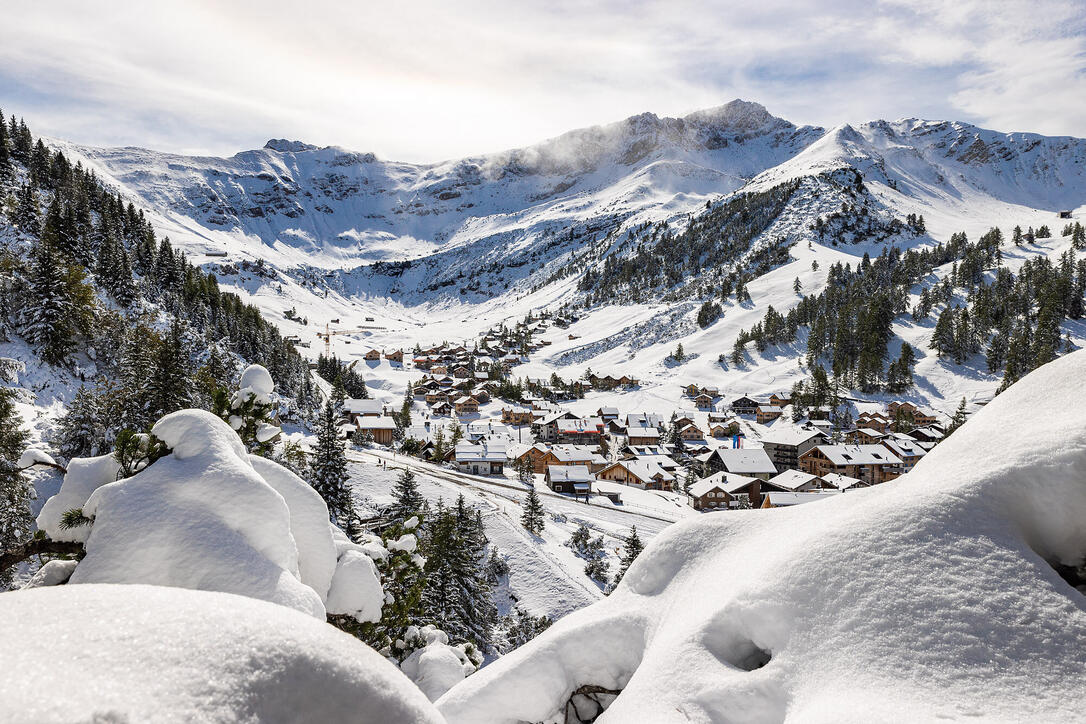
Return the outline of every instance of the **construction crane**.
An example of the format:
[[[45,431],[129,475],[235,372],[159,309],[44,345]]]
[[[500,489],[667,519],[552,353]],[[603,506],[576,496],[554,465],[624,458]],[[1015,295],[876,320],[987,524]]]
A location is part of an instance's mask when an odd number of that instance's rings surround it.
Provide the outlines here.
[[[318,338],[322,338],[325,343],[325,357],[331,356],[331,341],[333,336],[354,334],[367,331],[378,331],[385,330],[385,327],[371,326],[365,326],[352,329],[342,330],[331,330],[330,325],[326,323],[326,328],[324,332],[317,332]]]

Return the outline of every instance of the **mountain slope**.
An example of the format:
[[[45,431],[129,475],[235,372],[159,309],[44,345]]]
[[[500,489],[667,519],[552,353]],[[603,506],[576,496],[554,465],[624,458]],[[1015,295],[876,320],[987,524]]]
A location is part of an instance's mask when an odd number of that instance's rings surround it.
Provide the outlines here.
[[[984,130],[965,123],[908,119],[823,128],[797,127],[753,103],[737,101],[676,119],[643,114],[606,126],[577,130],[524,149],[426,165],[395,163],[363,154],[281,140],[227,159],[178,157],[139,149],[67,148],[127,195],[148,206],[155,226],[288,332],[321,349],[316,333],[332,318],[342,327],[378,326],[357,336],[371,345],[408,347],[442,339],[468,340],[491,325],[519,320],[531,310],[584,306],[572,340],[560,338],[515,375],[578,375],[588,367],[632,374],[646,380],[634,403],[672,408],[678,400],[673,378],[690,377],[747,394],[785,388],[805,376],[803,334],[791,347],[749,350],[745,365],[719,365],[740,335],[761,321],[770,305],[782,315],[825,288],[834,263],[854,269],[886,250],[926,249],[962,230],[973,240],[991,228],[1058,226],[1055,211],[1086,205],[1086,140]],[[916,401],[949,410],[962,395],[979,402],[989,399],[1001,379],[976,359],[957,366],[926,352],[935,320],[895,320],[890,354],[907,341],[918,351]],[[1056,260],[1072,246],[1057,236],[1003,250],[1004,266],[1015,271],[1034,257]],[[949,262],[912,288],[908,306],[955,271]],[[724,317],[704,330],[694,323],[699,303],[719,303]],[[693,355],[678,365],[667,358],[679,342]],[[1084,335],[1076,323],[1063,326],[1076,346]],[[729,291],[743,284],[751,298],[740,302]],[[283,317],[292,308],[308,325]]]

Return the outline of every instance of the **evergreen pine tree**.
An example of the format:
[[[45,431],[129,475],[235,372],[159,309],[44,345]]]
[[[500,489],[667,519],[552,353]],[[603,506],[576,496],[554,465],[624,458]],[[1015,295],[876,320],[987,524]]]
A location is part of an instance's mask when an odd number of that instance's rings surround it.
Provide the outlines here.
[[[153,371],[148,386],[149,398],[149,408],[152,418],[156,419],[166,414],[191,406],[193,394],[193,375],[191,369],[191,358],[184,337],[181,322],[175,317],[172,321],[169,331],[157,347],[154,357]]]
[[[410,469],[405,467],[401,472],[392,490],[394,501],[387,510],[389,518],[394,521],[404,521],[422,513],[425,503],[425,499],[419,491],[417,482],[414,474]]]
[[[321,495],[328,507],[331,520],[343,528],[347,527],[353,516],[353,504],[350,490],[347,485],[347,463],[344,444],[339,437],[339,420],[333,405],[329,400],[325,406],[320,418],[317,433],[317,443],[311,455],[309,483]]]
[[[26,443],[28,434],[22,429],[22,421],[14,405],[14,391],[0,386],[0,552],[11,550],[30,536],[33,522],[30,507],[33,489],[16,465]],[[0,592],[9,590],[12,580],[12,571],[0,569]]]
[[[946,436],[950,435],[965,423],[966,419],[966,399],[963,397],[946,431]]]
[[[636,526],[632,526],[629,534],[624,545],[620,560],[620,567],[614,579],[612,586],[617,586],[628,570],[631,565],[644,548],[643,544],[637,534]]]
[[[41,228],[40,210],[36,193],[32,185],[24,183],[20,190],[15,211],[12,220],[17,229],[23,233],[32,236],[39,236]]]
[[[66,411],[58,422],[57,444],[60,454],[70,460],[77,457],[93,457],[99,454],[107,438],[107,432],[103,417],[104,413],[98,396],[94,390],[88,388],[84,385],[80,387]]]
[[[531,533],[537,536],[541,534],[545,526],[545,520],[544,515],[545,511],[541,500],[533,484],[529,489],[528,493],[522,501],[522,509],[521,524]]]
[[[47,244],[38,243],[34,249],[31,269],[28,280],[30,289],[31,303],[26,311],[27,322],[25,328],[25,336],[37,349],[42,360],[50,364],[58,365],[63,363],[70,357],[72,342],[71,315],[72,307],[68,299],[64,271],[57,256]]]
[[[10,180],[13,176],[14,171],[11,158],[10,141],[8,135],[8,131],[3,113],[0,110],[0,182],[4,182]]]

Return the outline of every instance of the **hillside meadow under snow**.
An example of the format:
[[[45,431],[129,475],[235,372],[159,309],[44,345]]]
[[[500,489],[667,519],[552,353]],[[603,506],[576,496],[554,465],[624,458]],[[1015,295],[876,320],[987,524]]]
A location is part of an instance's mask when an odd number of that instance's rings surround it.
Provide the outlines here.
[[[250,721],[494,722],[563,721],[569,710],[585,721],[599,713],[592,697],[609,706],[598,721],[782,722],[901,721],[974,718],[989,721],[1068,721],[1076,719],[1086,690],[1086,598],[1062,579],[1053,565],[1081,566],[1086,546],[1086,429],[1080,403],[1086,393],[1086,351],[1050,362],[995,399],[906,475],[892,482],[796,508],[711,513],[670,525],[654,538],[612,595],[564,618],[539,637],[464,680],[432,705],[408,679],[364,645],[301,611],[260,600],[303,585],[306,568],[296,569],[304,536],[290,536],[297,500],[278,494],[228,441],[231,430],[185,412],[163,419],[160,430],[175,451],[134,477],[96,489],[98,516],[87,539],[88,557],[76,566],[124,565],[125,555],[145,560],[154,537],[149,527],[123,552],[109,529],[119,521],[106,511],[155,514],[138,482],[155,474],[163,499],[184,500],[189,492],[207,496],[207,471],[226,470],[234,488],[265,491],[284,511],[277,536],[249,534],[248,545],[282,567],[264,591],[210,592],[181,579],[143,586],[135,566],[127,584],[72,583],[0,594],[0,626],[10,633],[0,654],[0,718],[15,721],[219,719]],[[202,527],[213,530],[233,515],[246,527],[253,521],[225,494],[210,497],[214,515],[180,516],[160,552],[159,568],[181,574],[194,559],[185,545]]]

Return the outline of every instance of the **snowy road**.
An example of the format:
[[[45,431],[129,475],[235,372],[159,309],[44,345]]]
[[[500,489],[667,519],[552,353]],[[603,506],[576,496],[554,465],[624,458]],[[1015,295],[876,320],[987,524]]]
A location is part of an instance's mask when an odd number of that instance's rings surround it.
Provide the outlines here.
[[[583,574],[584,562],[574,556],[563,544],[576,524],[560,524],[548,517],[548,526],[541,538],[533,538],[519,523],[520,504],[503,495],[442,479],[424,471],[416,475],[420,491],[431,503],[442,497],[449,505],[462,493],[468,503],[482,511],[487,537],[506,559],[510,568],[506,590],[498,596],[499,612],[505,615],[516,604],[537,615],[544,614],[557,618],[585,606],[602,597],[602,590]],[[353,488],[381,506],[391,501],[391,490],[399,473],[399,467],[391,465],[387,468],[355,460],[350,467]],[[614,552],[621,546],[621,540],[613,537],[608,542],[609,549]]]
[[[678,514],[673,518],[663,517],[660,510],[635,510],[626,505],[619,507],[608,505],[583,503],[541,487],[537,489],[543,499],[549,513],[557,513],[586,522],[590,527],[612,535],[629,529],[630,525],[636,525],[639,532],[651,537],[682,517]],[[348,452],[348,459],[354,462],[376,462],[382,459],[390,466],[411,468],[416,473],[430,476],[458,486],[474,488],[519,503],[526,493],[524,489],[507,481],[463,474],[404,456],[371,450],[361,451],[353,450]],[[626,537],[624,532],[619,537]]]

